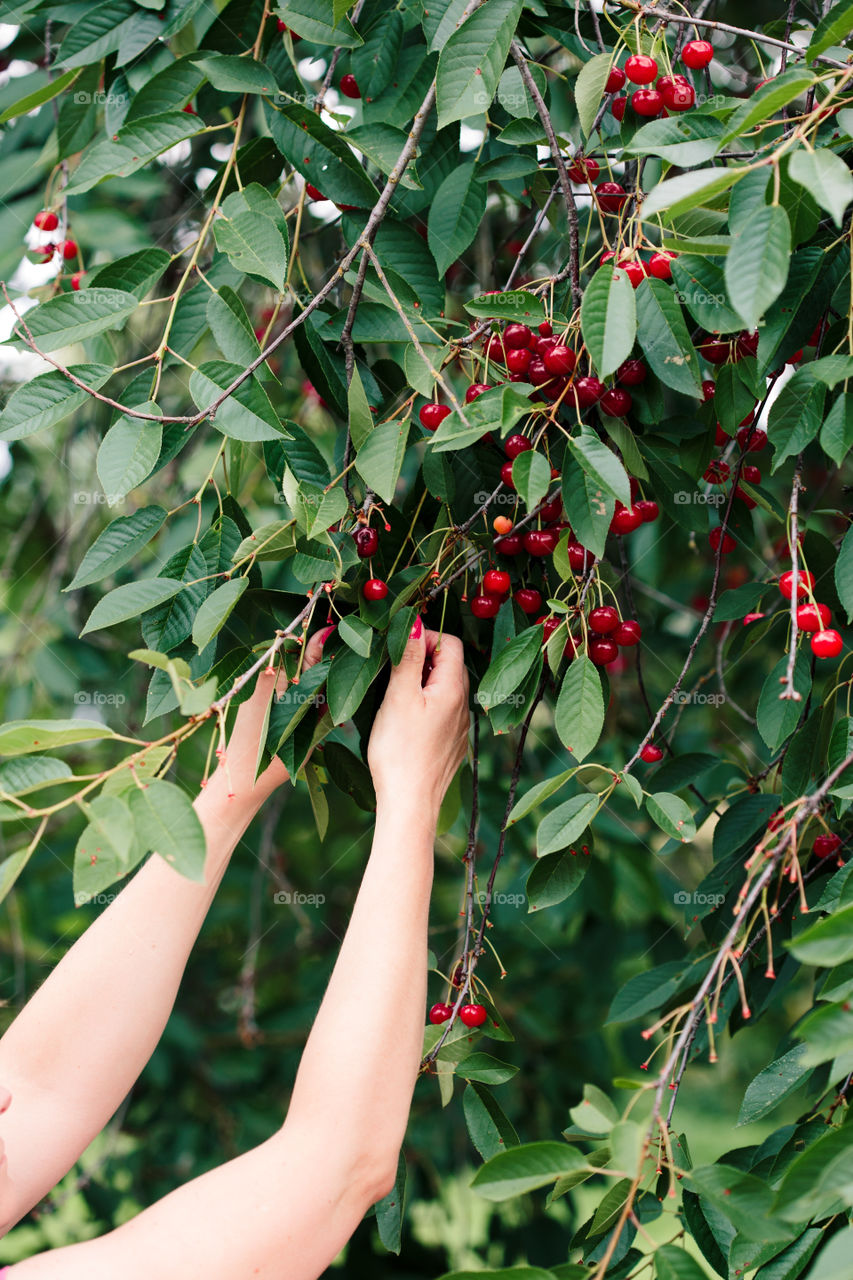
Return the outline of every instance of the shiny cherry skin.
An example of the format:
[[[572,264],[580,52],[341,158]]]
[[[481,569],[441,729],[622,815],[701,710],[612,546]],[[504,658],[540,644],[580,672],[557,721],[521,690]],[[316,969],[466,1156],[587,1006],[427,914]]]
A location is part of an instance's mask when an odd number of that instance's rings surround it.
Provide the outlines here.
[[[842,845],[842,840],[837,834],[833,833],[819,834],[815,839],[812,846],[812,851],[817,858],[824,858],[833,856]]]
[[[838,631],[831,629],[825,629],[815,633],[811,636],[810,647],[817,658],[830,658],[838,656],[842,650],[843,646],[842,638]]]
[[[511,584],[510,576],[506,571],[491,569],[484,574],[483,583],[483,591],[487,594],[502,597],[509,593]]]
[[[588,649],[588,656],[594,664],[601,666],[607,665],[618,658],[619,652],[617,644],[611,638],[598,638],[589,640]]]
[[[809,591],[813,591],[815,582],[813,574],[807,570],[799,569],[797,573],[796,590],[797,600],[802,599],[808,595]],[[790,601],[794,592],[794,570],[788,570],[781,575],[778,582],[779,591],[785,599]]]
[[[684,63],[688,68],[695,70],[703,69],[712,61],[714,50],[710,42],[705,40],[691,40],[684,45],[681,56]]]
[[[531,450],[533,447],[531,440],[518,432],[509,436],[504,443],[504,451],[508,459],[512,460],[524,452]]]
[[[807,603],[798,607],[796,611],[797,627],[804,632],[814,632],[825,631],[829,626],[831,619],[831,611],[824,603]]]
[[[604,635],[614,631],[619,626],[620,622],[618,611],[614,607],[605,605],[593,608],[588,617],[588,622],[592,631]]]
[[[378,532],[373,528],[362,526],[355,530],[352,535],[356,545],[356,550],[359,557],[365,559],[372,557],[377,552],[379,541]]]
[[[639,54],[628,57],[624,68],[627,78],[636,84],[644,85],[649,84],[655,80],[658,74],[658,64],[654,58],[646,55]]]
[[[640,758],[647,763],[655,763],[660,761],[663,757],[663,752],[661,748],[652,743],[648,743],[640,750]]]
[[[613,213],[619,213],[628,199],[628,195],[624,188],[619,183],[608,181],[599,184],[594,188],[599,206],[604,212]]]
[[[375,578],[371,578],[366,581],[362,588],[362,594],[365,599],[369,601],[380,601],[388,596],[388,584],[383,580]]]
[[[514,593],[514,599],[523,612],[528,615],[537,615],[542,606],[542,597],[539,591],[534,588],[524,587],[520,587]]]
[[[552,553],[557,543],[557,536],[555,531],[547,529],[531,530],[524,534],[523,540],[525,549],[531,555],[538,557],[545,557]]]
[[[493,595],[481,594],[473,597],[470,601],[470,609],[472,614],[479,619],[486,619],[495,617],[500,609],[501,601],[499,597]]]
[[[642,635],[642,629],[638,621],[634,619],[625,619],[611,632],[611,638],[621,647],[632,647],[638,644]]]
[[[451,412],[450,406],[433,403],[423,405],[419,412],[419,419],[423,427],[430,431],[435,431],[441,423]]]
[[[462,1006],[459,1011],[459,1017],[465,1026],[472,1028],[476,1028],[483,1025],[487,1017],[487,1012],[484,1006],[477,1004],[468,1004]]]
[[[429,1022],[434,1025],[438,1025],[447,1021],[452,1015],[452,1007],[445,1003],[441,1002],[433,1005],[429,1012]]]

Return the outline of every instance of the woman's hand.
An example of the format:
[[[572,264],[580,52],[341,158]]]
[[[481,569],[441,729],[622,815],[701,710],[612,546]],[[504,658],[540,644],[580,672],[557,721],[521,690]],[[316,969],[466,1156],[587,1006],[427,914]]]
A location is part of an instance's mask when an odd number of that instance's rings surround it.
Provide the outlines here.
[[[222,793],[256,809],[281,785],[289,778],[283,762],[277,756],[262,773],[255,777],[259,757],[267,724],[267,712],[273,693],[280,695],[287,689],[288,681],[283,671],[274,672],[264,669],[258,674],[253,694],[239,706],[233,727],[227,741],[225,752],[207,784],[207,792]],[[324,642],[335,627],[329,626],[314,634],[307,644],[303,664],[304,671],[321,660]]]
[[[368,760],[379,804],[392,803],[414,792],[436,812],[467,750],[470,716],[468,704],[468,676],[464,665],[462,643],[457,637],[424,630],[418,617],[399,665],[392,668],[387,691],[375,720],[369,742]]]

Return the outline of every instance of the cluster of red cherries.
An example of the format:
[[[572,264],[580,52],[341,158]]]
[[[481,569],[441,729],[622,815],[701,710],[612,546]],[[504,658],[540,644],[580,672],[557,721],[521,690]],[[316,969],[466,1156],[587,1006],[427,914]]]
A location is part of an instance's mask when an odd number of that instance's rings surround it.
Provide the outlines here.
[[[819,859],[825,859],[836,855],[841,848],[843,843],[842,837],[833,832],[829,832],[816,835],[812,845],[812,853]],[[772,814],[767,824],[767,832],[776,833],[785,823],[787,816],[784,809],[780,809]],[[843,860],[839,857],[839,865],[843,865]]]
[[[830,627],[831,611],[826,604],[814,600],[814,575],[807,570],[798,569],[796,575],[792,569],[782,574],[778,581],[779,590],[784,599],[790,602],[796,590],[796,601],[806,601],[797,605],[795,614],[798,630],[810,635],[810,648],[817,658],[833,658],[839,655],[843,647],[842,637],[838,631]],[[743,620],[744,625],[748,625],[764,617],[764,612],[754,612],[746,615]]]
[[[630,106],[639,117],[652,118],[687,111],[695,105],[696,95],[693,85],[682,73],[659,76],[659,67],[655,58],[640,53],[627,58],[624,68],[612,67],[605,84],[605,92],[618,95],[628,81],[638,86],[630,95]],[[696,40],[686,43],[680,57],[689,70],[703,70],[713,59],[713,48],[709,41]],[[628,101],[627,96],[615,96],[611,102],[611,112],[618,121],[623,120]]]
[[[57,243],[48,243],[35,249],[36,260],[41,264],[46,264],[52,262],[57,255],[64,261],[71,261],[78,256],[78,246],[76,241],[70,238],[66,238]],[[59,217],[53,210],[42,210],[35,215],[33,226],[41,232],[50,232],[56,230],[59,226]],[[80,271],[73,274],[71,278],[71,287],[75,290],[79,290],[81,277],[84,273]]]
[[[458,1015],[463,1024],[472,1029],[483,1025],[487,1017],[487,1010],[483,1005],[476,1003],[470,1003],[461,1006]],[[453,1008],[448,1004],[440,1001],[432,1006],[428,1013],[430,1024],[437,1025],[444,1023],[452,1016]]]

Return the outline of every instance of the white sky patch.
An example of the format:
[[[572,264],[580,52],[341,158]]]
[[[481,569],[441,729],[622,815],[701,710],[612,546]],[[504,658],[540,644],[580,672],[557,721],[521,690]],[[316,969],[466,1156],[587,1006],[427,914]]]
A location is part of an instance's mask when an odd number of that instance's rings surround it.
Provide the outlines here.
[[[191,145],[189,140],[185,139],[177,143],[156,157],[156,163],[165,166],[175,166],[188,160],[191,156],[192,150]]]
[[[19,26],[8,24],[0,24],[0,49],[8,47],[11,44],[18,32]]]
[[[484,128],[473,128],[469,125],[463,122],[460,124],[460,150],[463,152],[471,152],[477,150],[482,144],[486,135]]]
[[[213,143],[210,147],[210,156],[218,163],[224,163],[229,158],[232,149],[230,145],[222,143]]]

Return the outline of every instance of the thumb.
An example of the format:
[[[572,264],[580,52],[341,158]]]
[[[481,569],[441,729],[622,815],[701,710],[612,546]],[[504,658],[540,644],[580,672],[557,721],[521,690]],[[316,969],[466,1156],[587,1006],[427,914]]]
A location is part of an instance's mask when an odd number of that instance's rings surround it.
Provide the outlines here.
[[[399,664],[392,665],[389,681],[389,690],[406,693],[421,689],[423,669],[426,656],[426,638],[421,617],[418,614],[409,634],[408,640]]]

